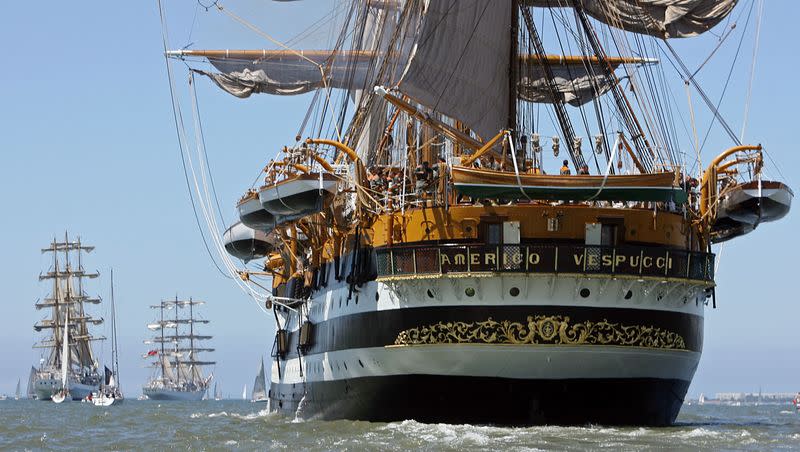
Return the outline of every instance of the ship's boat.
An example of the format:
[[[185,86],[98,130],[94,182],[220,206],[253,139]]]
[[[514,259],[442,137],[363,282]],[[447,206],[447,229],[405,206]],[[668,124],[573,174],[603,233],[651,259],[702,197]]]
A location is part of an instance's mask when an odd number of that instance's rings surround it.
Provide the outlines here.
[[[717,219],[729,218],[740,223],[754,225],[764,222],[771,222],[781,219],[789,212],[794,192],[787,186],[781,182],[756,180],[743,184],[739,184],[724,190],[720,198]]]
[[[675,185],[675,173],[655,173],[632,175],[610,175],[606,176],[588,175],[560,175],[526,174],[453,166],[452,171],[454,185],[460,194],[478,198],[524,199],[528,198],[544,200],[573,200],[577,201],[594,200],[617,201],[672,201],[679,205],[687,202],[687,192],[682,188]]]
[[[711,227],[712,239],[713,243],[720,243],[751,232],[761,223],[776,221],[784,217],[790,210],[794,192],[782,182],[756,180],[741,184],[736,184],[724,188],[721,192],[716,218]]]
[[[230,227],[224,232],[223,239],[223,243],[226,250],[229,254],[246,262],[255,259],[259,259],[267,256],[272,249],[272,245],[269,241],[266,232],[248,227],[241,222],[237,222]]]
[[[275,228],[276,220],[275,215],[263,208],[258,195],[256,192],[250,191],[241,199],[237,205],[240,220],[243,225],[252,229],[268,233]]]
[[[279,223],[285,223],[309,215],[320,212],[327,201],[336,193],[337,179],[333,174],[325,173],[294,174],[271,185],[267,185],[261,188],[258,194],[258,198],[263,209],[277,218]]]

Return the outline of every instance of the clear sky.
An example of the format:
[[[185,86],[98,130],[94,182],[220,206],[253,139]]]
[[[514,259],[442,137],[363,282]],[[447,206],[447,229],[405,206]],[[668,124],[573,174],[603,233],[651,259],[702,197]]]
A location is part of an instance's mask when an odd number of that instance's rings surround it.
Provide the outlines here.
[[[240,394],[243,384],[251,385],[260,356],[268,356],[274,332],[271,322],[236,285],[216,271],[203,247],[188,198],[174,129],[156,2],[10,2],[0,15],[0,47],[3,57],[0,74],[0,228],[0,281],[4,325],[0,330],[0,392],[12,393],[18,377],[25,381],[30,365],[38,363],[39,353],[31,348],[36,336],[31,326],[44,315],[32,306],[50,290],[36,278],[49,264],[39,251],[56,235],[77,234],[98,248],[87,259],[86,268],[99,270],[103,276],[89,284],[88,290],[109,299],[109,268],[115,271],[123,391],[138,396],[148,373],[140,356],[146,349],[147,323],[155,318],[148,306],[175,295],[207,300],[201,315],[213,322],[203,330],[215,335],[215,373],[226,395]],[[717,310],[707,309],[704,354],[689,395],[722,391],[800,391],[797,333],[800,322],[800,302],[794,282],[798,252],[798,216],[793,212],[781,222],[763,225],[755,232],[723,247],[717,279]],[[200,78],[197,87],[211,167],[226,220],[234,218],[234,203],[278,148],[292,142],[310,98],[258,96],[242,101],[220,91]],[[799,93],[794,85],[800,62],[790,33],[800,12],[800,2],[766,2],[746,139],[764,144],[790,185],[799,190],[797,140]],[[194,43],[193,48],[275,48],[270,43],[214,9],[207,11],[192,0],[166,2],[172,49]],[[226,1],[225,6],[281,40],[291,38],[330,11],[333,0],[288,3],[259,0]],[[736,132],[741,129],[753,43],[751,22],[722,110]],[[735,32],[697,77],[713,100],[719,98],[738,40]],[[718,38],[711,35],[674,43],[691,68],[697,68],[714,47]],[[716,128],[703,154],[705,162],[731,144]],[[178,91],[185,101],[187,72],[181,63],[174,65]],[[680,80],[668,70],[679,107],[687,104]],[[694,93],[700,131],[704,132],[710,120]],[[324,30],[307,38],[308,43],[328,41]],[[110,344],[105,344],[100,355],[110,357]],[[738,8],[749,8],[750,0],[741,0]],[[99,313],[108,319],[106,306]]]

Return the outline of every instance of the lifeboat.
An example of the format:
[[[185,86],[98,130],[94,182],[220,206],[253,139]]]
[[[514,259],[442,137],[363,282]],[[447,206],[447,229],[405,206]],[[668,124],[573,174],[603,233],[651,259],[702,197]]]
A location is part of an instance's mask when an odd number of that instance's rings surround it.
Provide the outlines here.
[[[325,201],[329,200],[336,192],[337,180],[333,174],[327,173],[311,173],[309,174],[295,174],[274,184],[262,187],[258,194],[261,206],[269,213],[275,216],[280,224],[322,211]]]
[[[255,230],[245,225],[241,222],[237,222],[225,231],[223,238],[223,243],[226,250],[229,254],[246,262],[255,259],[266,257],[273,247],[267,237],[267,233],[261,230]]]
[[[256,192],[250,192],[243,197],[237,205],[240,221],[246,227],[267,233],[271,232],[275,227],[276,223],[276,219],[274,215],[263,208]]]
[[[739,184],[724,191],[719,202],[718,217],[724,216],[745,224],[758,224],[762,222],[771,222],[782,218],[789,212],[793,195],[792,189],[780,182],[756,180],[743,184]]]
[[[584,175],[571,175],[517,174],[508,172],[453,166],[452,171],[455,188],[460,194],[480,198],[520,199],[525,197],[541,200],[564,200],[583,201],[594,200],[617,201],[672,201],[678,204],[686,203],[688,197],[687,192],[675,184],[675,174],[666,172],[649,174],[600,176]]]
[[[761,223],[775,221],[784,217],[790,210],[793,193],[791,189],[781,182],[756,180],[743,184],[739,184],[723,189],[720,198],[716,218],[712,226],[712,242],[719,243],[743,235],[752,231]]]

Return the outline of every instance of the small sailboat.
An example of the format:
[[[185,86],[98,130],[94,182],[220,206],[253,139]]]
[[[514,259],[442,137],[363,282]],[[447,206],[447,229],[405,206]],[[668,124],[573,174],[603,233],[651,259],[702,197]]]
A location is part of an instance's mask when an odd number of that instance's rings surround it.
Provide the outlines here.
[[[68,329],[69,323],[69,309],[65,309],[65,317],[62,341],[61,360],[61,388],[51,396],[53,402],[59,404],[67,400],[72,400],[69,392],[68,383],[69,343]]]
[[[15,396],[15,400],[19,400],[20,398],[20,385],[21,381],[19,378],[16,387]]]
[[[112,370],[105,366],[105,372],[103,384],[100,389],[91,400],[95,406],[109,406],[113,404],[120,404],[125,400],[119,386],[119,381],[118,370],[119,370],[118,359],[115,302],[113,275],[113,268],[110,273],[111,283],[111,314],[112,318],[111,325],[112,353]]]
[[[255,403],[264,402],[268,401],[266,390],[266,382],[263,357],[262,357],[257,375],[255,379],[252,391],[251,398],[251,402]]]
[[[218,383],[215,382],[214,389],[214,400],[216,401],[220,401],[222,398],[221,392],[220,392],[218,387]]]
[[[242,398],[243,400],[247,400],[246,393],[246,389],[247,391],[246,385],[244,385],[242,394]]]

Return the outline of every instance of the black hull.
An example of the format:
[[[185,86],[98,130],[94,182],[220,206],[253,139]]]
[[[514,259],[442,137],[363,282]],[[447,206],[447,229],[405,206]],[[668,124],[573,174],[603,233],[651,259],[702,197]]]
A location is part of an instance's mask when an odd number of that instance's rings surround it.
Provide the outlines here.
[[[303,400],[303,385],[272,384],[270,394],[272,409],[294,417],[300,404],[300,417],[326,420],[343,419],[379,422],[414,420],[427,423],[484,424],[517,426],[550,424],[559,425],[580,425],[593,424],[612,425],[669,426],[676,420],[690,381],[660,379],[589,379],[521,380],[482,377],[415,375],[402,375],[307,383],[308,394]]]

